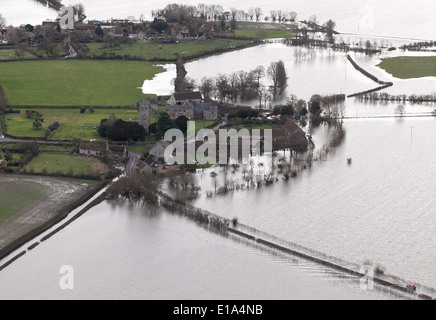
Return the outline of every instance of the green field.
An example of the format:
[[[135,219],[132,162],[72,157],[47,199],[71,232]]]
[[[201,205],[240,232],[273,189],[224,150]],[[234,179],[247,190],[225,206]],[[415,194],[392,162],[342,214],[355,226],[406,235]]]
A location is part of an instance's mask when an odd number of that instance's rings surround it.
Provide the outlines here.
[[[201,54],[202,52],[220,49],[230,49],[235,46],[247,44],[248,42],[243,40],[221,39],[214,39],[212,40],[196,41],[186,40],[171,44],[165,44],[142,41],[129,45],[124,44],[118,49],[105,49],[103,43],[89,43],[87,45],[90,50],[90,55],[96,54],[100,55],[104,53],[118,55],[127,55],[139,57],[149,60],[151,59],[158,60],[176,60],[176,53],[186,57],[196,54]]]
[[[140,89],[144,80],[153,78],[155,74],[164,71],[164,69],[147,62],[121,61],[79,60],[53,60],[49,61],[28,61],[4,63],[0,63],[0,83],[11,105],[35,106],[128,106],[132,105],[141,99],[143,95]]]
[[[13,215],[26,206],[39,200],[43,197],[44,193],[40,185],[30,182],[26,182],[22,181],[24,182],[0,183],[0,222],[6,218]]]
[[[276,130],[280,129],[279,125],[274,124],[268,125],[269,124],[262,125],[258,125],[243,124],[239,125],[235,125],[230,127],[231,129],[235,129],[239,130],[244,129],[259,129],[264,130],[269,129]]]
[[[436,56],[432,56],[430,57],[399,57],[382,59],[382,62],[378,66],[397,78],[404,79],[418,78],[432,76],[436,76]]]
[[[106,174],[107,168],[100,160],[93,158],[56,154],[46,154],[42,153],[27,164],[26,172],[41,173],[46,169],[48,174],[56,174],[58,173],[75,175],[82,174],[90,175],[99,174]]]
[[[5,60],[18,59],[16,55],[15,54],[15,49],[7,49],[3,50],[0,50],[0,60]],[[27,59],[31,59],[36,57],[32,54],[28,52],[26,52],[24,58]]]
[[[291,38],[293,35],[291,31],[283,30],[235,30],[235,35],[239,37],[260,38]]]
[[[18,137],[28,137],[45,138],[45,129],[53,123],[58,122],[62,126],[49,138],[55,140],[71,140],[75,138],[85,140],[93,139],[102,140],[97,133],[97,129],[102,119],[109,118],[112,114],[119,119],[127,121],[131,118],[139,118],[139,111],[127,109],[95,109],[94,114],[88,110],[82,114],[79,109],[39,109],[38,111],[43,115],[44,121],[42,129],[35,130],[33,127],[33,119],[29,119],[25,117],[26,109],[20,109],[21,114],[5,114],[5,121],[8,134]]]
[[[292,31],[294,26],[292,24],[278,23],[251,22],[244,22],[238,22],[236,31],[234,31],[236,36],[244,37],[257,38],[289,38],[293,37]]]

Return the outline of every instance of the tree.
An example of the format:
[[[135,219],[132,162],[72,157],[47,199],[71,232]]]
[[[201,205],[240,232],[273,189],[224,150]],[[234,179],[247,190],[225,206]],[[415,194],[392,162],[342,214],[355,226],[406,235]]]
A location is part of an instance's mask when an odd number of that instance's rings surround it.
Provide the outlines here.
[[[178,129],[182,131],[182,132],[186,132],[187,130],[187,122],[190,120],[185,116],[180,116],[175,119],[175,123]]]
[[[271,10],[270,13],[271,18],[273,22],[276,22],[277,18],[277,12],[273,10]]]
[[[104,36],[104,34],[103,30],[99,24],[96,28],[95,32],[97,36],[102,37]]]
[[[319,114],[321,111],[321,99],[323,98],[319,95],[313,95],[310,100],[309,105],[310,105],[309,108],[310,113],[314,115],[319,115]]]
[[[405,110],[405,107],[402,105],[398,105],[395,109],[395,113],[398,114],[400,114],[400,117],[402,117]]]
[[[309,18],[309,24],[313,27],[315,27],[318,23],[318,19],[316,15],[311,15]]]
[[[38,112],[37,111],[34,115],[34,117],[33,128],[37,130],[42,128],[42,123],[44,122],[43,115]]]
[[[83,4],[81,3],[79,3],[73,6],[75,16],[77,17],[77,22],[79,22],[79,23],[85,20],[86,18],[85,12],[85,8]]]
[[[0,12],[0,31],[6,28],[6,20],[1,14]]]
[[[325,25],[327,36],[329,40],[329,42],[334,43],[334,39],[333,35],[335,26],[336,28],[336,23],[332,20],[331,19],[327,21]]]
[[[287,77],[286,72],[283,61],[281,60],[277,62],[272,62],[268,68],[267,73],[268,77],[272,80],[273,84],[273,95],[276,96],[277,94],[281,95],[287,86]]]
[[[23,59],[25,57],[26,53],[29,49],[29,47],[27,43],[19,43],[16,47],[15,51],[15,55],[20,59]]]
[[[260,7],[256,7],[254,10],[255,15],[256,19],[256,21],[259,21],[260,19],[261,14],[262,16],[262,9]]]
[[[0,114],[4,112],[4,111],[9,105],[8,101],[4,95],[2,94],[2,90],[0,85]]]
[[[255,13],[255,11],[253,7],[251,7],[247,10],[249,11],[247,12],[250,19],[251,20],[253,20]]]
[[[182,57],[178,54],[177,53],[176,70],[176,78],[174,82],[175,90],[175,92],[183,92],[186,90],[186,86],[185,77],[187,73],[186,68],[185,70],[184,63]]]
[[[211,96],[214,90],[214,82],[212,78],[203,77],[200,84],[199,89],[205,99],[209,99]]]
[[[169,114],[165,112],[160,112],[159,115],[156,126],[156,131],[157,135],[161,138],[164,137],[165,133],[169,130],[173,128],[176,128],[176,124],[174,120],[170,118]]]
[[[289,17],[291,22],[295,22],[297,18],[297,13],[293,11],[292,10],[289,14]]]

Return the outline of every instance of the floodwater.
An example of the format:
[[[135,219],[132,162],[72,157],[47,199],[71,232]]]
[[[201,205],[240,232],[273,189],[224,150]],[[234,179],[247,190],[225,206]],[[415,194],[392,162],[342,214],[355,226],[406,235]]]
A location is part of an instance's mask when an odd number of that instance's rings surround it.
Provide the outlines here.
[[[357,263],[369,260],[384,267],[387,273],[435,288],[436,278],[433,266],[436,262],[435,214],[436,174],[436,118],[352,119],[344,121],[345,141],[327,157],[288,182],[281,181],[260,189],[239,191],[223,196],[206,197],[206,191],[213,188],[207,171],[200,177],[201,195],[193,204],[225,217],[236,217],[245,224],[324,253]],[[129,206],[115,207],[103,202],[55,236],[32,250],[0,273],[0,298],[138,298],[161,299],[389,299],[396,297],[379,291],[362,291],[355,279],[335,274],[315,265],[270,253],[205,230],[184,219],[166,214],[152,215],[143,210]],[[344,53],[318,51],[315,57],[296,61],[294,49],[280,44],[266,44],[257,47],[210,57],[186,64],[187,76],[199,81],[202,77],[251,69],[280,59],[284,61],[289,77],[288,92],[308,100],[312,94],[351,94],[378,86],[352,68]],[[286,2],[304,17],[316,13],[321,20],[334,19],[342,32],[431,39],[435,30],[430,8],[435,4],[429,1],[329,1]],[[371,57],[355,54],[356,62],[384,81],[394,81],[394,86],[385,91],[394,94],[433,93],[436,82],[435,78],[404,80],[395,79],[376,66],[381,56]],[[96,10],[100,1],[83,1],[91,17],[101,18],[116,15],[138,14],[139,1],[126,1],[116,7],[110,0]],[[396,106],[393,102],[372,104],[346,99],[345,116],[393,115]],[[155,79],[144,83],[143,91],[147,93],[167,94],[171,92],[171,80],[175,75],[175,68],[169,64],[168,71],[157,75]],[[60,270],[61,265],[71,265],[75,272],[75,289],[71,291],[59,290]],[[315,146],[319,149],[327,141],[332,129],[327,126],[312,129]],[[433,104],[414,105],[406,103],[404,112],[417,114],[434,110]],[[14,17],[11,1],[7,0],[1,14]],[[161,7],[162,3],[148,0],[143,9]],[[261,7],[273,9],[284,4],[271,1]],[[240,8],[254,5],[242,0]],[[352,165],[347,165],[346,158],[352,158]],[[226,0],[223,5],[234,6]],[[28,0],[13,1],[23,4]],[[420,22],[417,30],[415,19]]]
[[[330,19],[336,22],[337,30],[343,33],[349,33],[365,35],[384,36],[432,40],[436,32],[436,26],[434,22],[432,13],[435,8],[435,3],[431,0],[410,1],[406,0],[387,0],[383,1],[371,0],[357,0],[353,1],[339,0],[326,1],[322,0],[312,0],[300,1],[294,0],[285,2],[276,0],[261,1],[243,0],[236,3],[231,0],[206,0],[200,2],[207,4],[219,4],[223,6],[224,10],[229,11],[233,7],[247,11],[251,7],[261,7],[263,12],[262,20],[269,15],[271,10],[296,11],[299,20],[308,20],[312,15],[316,15],[319,22],[323,23]],[[88,18],[95,19],[125,18],[131,16],[137,19],[142,15],[147,19],[151,19],[151,11],[162,8],[171,1],[165,2],[154,0],[126,0],[122,2],[114,0],[83,0]],[[32,0],[2,0],[1,12],[6,18],[9,24],[17,25],[29,23],[36,24],[48,19],[55,19],[57,15],[54,11],[34,4]],[[187,0],[182,3],[188,5],[197,5],[200,1],[194,0]],[[64,5],[75,5],[77,0],[63,0]],[[177,3],[181,1],[172,1]]]
[[[92,209],[70,226],[29,252],[0,273],[0,299],[209,299],[353,299],[397,299],[399,296],[377,290],[362,290],[358,279],[348,277],[307,262],[255,248],[251,245],[233,240],[205,229],[186,219],[166,213],[152,214],[135,206],[117,206],[105,202]],[[74,272],[74,290],[61,290],[60,283],[62,266],[71,266]]]

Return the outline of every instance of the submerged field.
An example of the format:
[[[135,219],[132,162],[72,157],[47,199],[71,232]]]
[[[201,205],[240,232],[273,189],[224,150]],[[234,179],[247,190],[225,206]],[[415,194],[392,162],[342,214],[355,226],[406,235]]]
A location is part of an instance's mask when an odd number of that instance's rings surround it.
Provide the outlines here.
[[[378,66],[397,78],[404,79],[418,78],[432,76],[436,77],[436,56],[432,56],[428,57],[396,57],[392,58],[382,59],[382,62]]]
[[[75,60],[52,60],[50,61],[28,61],[4,63],[0,64],[0,83],[7,98],[11,105],[32,106],[131,106],[141,99],[143,95],[140,89],[145,79],[152,79],[154,75],[165,70],[148,62],[122,61]]]
[[[10,182],[7,183],[0,178],[0,187],[0,222],[18,212],[26,206],[35,202],[42,199],[44,193],[41,187],[35,183],[22,181],[21,183],[15,182],[16,183]]]
[[[89,186],[81,182],[69,181],[46,177],[35,177],[20,175],[0,175],[0,252],[7,244],[39,226],[52,218],[67,205],[76,200],[87,190],[89,190]]]

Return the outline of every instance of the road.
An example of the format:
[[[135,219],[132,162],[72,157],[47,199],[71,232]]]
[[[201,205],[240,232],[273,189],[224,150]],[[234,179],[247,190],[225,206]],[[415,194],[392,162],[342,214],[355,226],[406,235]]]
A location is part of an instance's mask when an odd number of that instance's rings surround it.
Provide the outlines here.
[[[129,152],[129,160],[126,166],[126,174],[130,175],[130,174],[134,173],[137,165],[140,159],[140,154],[132,152]]]

